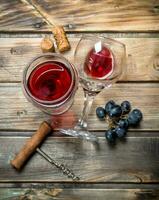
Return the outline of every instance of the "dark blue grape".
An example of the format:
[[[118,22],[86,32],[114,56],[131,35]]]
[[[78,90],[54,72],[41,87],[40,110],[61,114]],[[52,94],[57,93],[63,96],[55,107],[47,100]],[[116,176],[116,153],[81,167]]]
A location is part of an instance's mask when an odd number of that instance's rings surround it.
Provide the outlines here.
[[[113,143],[115,142],[116,136],[115,129],[113,128],[111,129],[110,129],[105,132],[105,136],[108,142]]]
[[[140,122],[142,118],[142,116],[140,112],[136,111],[137,110],[136,108],[134,113],[134,110],[130,113],[128,117],[128,121],[130,126],[137,126]]]
[[[131,105],[129,101],[123,101],[121,104],[122,113],[125,114],[129,113],[131,109]]]
[[[135,115],[130,114],[128,117],[128,121],[130,126],[137,126],[139,124],[140,120],[137,120],[139,119],[134,116]]]
[[[113,107],[115,106],[115,102],[112,100],[111,100],[107,102],[105,106],[106,113],[108,114]]]
[[[108,115],[112,118],[115,117],[120,117],[122,113],[122,110],[120,106],[119,105],[115,105],[115,107],[113,107],[110,111]]]
[[[118,125],[119,127],[127,129],[129,127],[129,123],[127,119],[120,119],[118,123]]]
[[[119,127],[116,127],[115,131],[118,138],[122,138],[125,137],[126,133],[126,129],[124,128],[122,128],[118,126]]]
[[[130,114],[129,112],[128,121],[130,126],[137,126],[140,122],[142,119],[142,114],[140,110],[138,109],[134,109]]]
[[[105,118],[106,114],[106,113],[105,109],[101,107],[97,107],[96,112],[97,117],[101,120],[103,120]]]
[[[132,112],[132,114],[136,116],[136,119],[137,117],[140,121],[141,120],[143,116],[141,111],[138,109],[134,109]]]

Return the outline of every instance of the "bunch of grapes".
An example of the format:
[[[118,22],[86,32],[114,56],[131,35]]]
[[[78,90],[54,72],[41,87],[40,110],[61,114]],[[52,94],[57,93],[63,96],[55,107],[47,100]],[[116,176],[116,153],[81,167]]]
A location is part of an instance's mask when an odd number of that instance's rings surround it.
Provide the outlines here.
[[[97,107],[96,112],[97,117],[101,120],[103,120],[107,119],[109,124],[109,129],[105,132],[105,136],[108,141],[108,142],[113,143],[115,142],[116,138],[124,138],[126,135],[127,131],[130,126],[133,127],[139,125],[140,121],[141,121],[143,116],[141,111],[138,109],[133,109],[131,112],[131,105],[129,101],[124,101],[120,104],[122,105],[118,105],[112,100],[111,100],[106,103],[105,108],[101,107]]]

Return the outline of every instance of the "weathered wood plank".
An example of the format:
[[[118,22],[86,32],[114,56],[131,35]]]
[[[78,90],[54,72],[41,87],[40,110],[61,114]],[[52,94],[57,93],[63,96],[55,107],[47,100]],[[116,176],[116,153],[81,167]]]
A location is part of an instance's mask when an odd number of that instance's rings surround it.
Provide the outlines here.
[[[25,30],[40,30],[38,29],[43,30],[42,27],[45,27],[46,24],[43,19],[39,15],[36,10],[32,8],[33,7],[23,2],[23,0],[12,0],[14,1],[6,0],[1,0],[0,11],[0,31],[6,31]]]
[[[32,131],[30,130],[0,130],[0,136],[10,137],[14,136],[13,137],[17,136],[24,137],[31,137],[32,135]],[[136,129],[129,131],[127,135],[127,137],[157,137],[159,136],[159,132],[157,131],[145,131],[135,130]],[[62,137],[66,135],[64,135],[59,133],[59,130],[55,130],[48,136],[53,137]],[[97,130],[95,131],[91,131],[91,133],[99,137],[103,137],[104,136],[104,132],[101,130]]]
[[[159,182],[159,174],[158,170],[159,166],[159,137],[127,137],[125,142],[117,141],[116,146],[109,146],[104,137],[100,137],[98,146],[92,144],[92,143],[75,138],[65,137],[49,137],[42,146],[42,149],[50,155],[54,159],[62,163],[64,162],[70,168],[81,178],[80,182],[88,182],[92,183],[105,182],[116,182],[147,183],[151,182],[152,183]],[[65,176],[55,167],[51,165],[36,153],[28,162],[24,169],[20,173],[11,167],[9,163],[10,161],[23,145],[28,137],[0,137],[0,182],[5,182],[9,183],[16,182],[53,182],[66,181],[73,182]]]
[[[159,31],[159,1],[143,0],[138,1],[131,0],[127,1],[127,0],[122,1],[116,0],[115,1],[111,0],[109,1],[105,0],[101,1],[102,0],[90,1],[86,0],[72,1],[67,0],[63,1],[56,1],[52,2],[51,0],[43,1],[39,1],[33,0],[34,4],[40,7],[43,13],[47,13],[50,20],[57,24],[61,24],[65,26],[67,30],[76,31]],[[1,19],[0,24],[0,30],[6,31],[11,30],[36,30],[40,31],[44,30],[48,30],[48,26],[44,24],[32,7],[27,4],[24,0],[17,0],[13,1],[7,0],[3,0],[1,6],[0,15]]]
[[[79,189],[69,189],[53,188],[51,189],[0,189],[0,200],[6,200],[4,199],[11,200],[34,199],[45,200],[50,200],[55,198],[61,200],[80,200],[78,199],[87,200],[93,200],[91,199],[98,200],[103,200],[107,199],[116,200],[144,200],[142,199],[151,200],[158,200],[159,198],[159,190],[155,190],[151,189],[147,190],[139,189],[130,189],[132,190],[126,189],[87,189],[83,188]]]
[[[42,188],[49,189],[55,188],[68,189],[109,189],[125,189],[123,190],[132,189],[151,190],[158,190],[159,186],[159,183],[126,183],[122,183],[114,182],[110,183],[110,182],[105,183],[100,182],[102,183],[96,182],[98,183],[86,182],[78,182],[77,184],[74,182],[25,182],[8,182],[10,183],[4,182],[0,182],[0,190],[3,189],[20,189],[18,188],[25,189],[44,189]]]
[[[137,38],[131,37],[128,33],[125,38],[121,37],[116,39],[122,42],[126,45],[127,53],[127,65],[125,69],[125,75],[120,79],[123,81],[155,81],[159,80],[159,73],[158,69],[159,57],[159,35],[156,37],[146,37],[148,38],[142,37]],[[0,38],[0,45],[1,43],[0,52],[0,82],[5,82],[20,81],[22,76],[22,72],[24,68],[31,59],[37,55],[41,53],[40,47],[41,35],[37,38]],[[76,46],[79,39],[80,35],[69,35],[69,39],[71,43],[72,50],[64,54],[72,63],[73,61],[73,54]],[[117,38],[118,34],[115,34],[113,36]],[[105,33],[104,36],[108,36]]]
[[[159,109],[158,105],[159,99],[159,83],[146,83],[142,84],[130,83],[121,83],[115,85],[110,89],[106,89],[101,92],[96,98],[88,121],[90,130],[104,130],[107,128],[107,124],[98,120],[95,113],[95,108],[100,105],[104,105],[107,100],[113,99],[119,103],[126,99],[130,101],[134,108],[139,108],[143,111],[144,119],[139,128],[134,130],[150,130],[152,131],[159,130]],[[19,83],[1,83],[0,86],[0,129],[15,130],[36,130],[39,124],[44,120],[45,120],[51,117],[43,113],[37,109],[33,107],[31,103],[27,102],[26,98],[23,96],[21,86]],[[74,104],[70,110],[64,114],[52,119],[56,124],[57,129],[61,127],[73,127],[80,115],[82,109],[83,103],[83,92],[81,88],[78,89],[75,99]]]

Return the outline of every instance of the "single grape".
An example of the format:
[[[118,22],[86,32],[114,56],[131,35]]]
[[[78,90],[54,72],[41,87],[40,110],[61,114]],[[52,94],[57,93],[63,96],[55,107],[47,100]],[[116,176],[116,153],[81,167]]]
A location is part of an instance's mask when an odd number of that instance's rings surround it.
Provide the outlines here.
[[[129,127],[129,123],[127,119],[120,119],[118,123],[118,125],[119,127],[127,129]]]
[[[131,114],[131,115],[128,116],[128,121],[130,126],[137,126],[139,124],[140,120],[138,120],[135,116]]]
[[[122,113],[125,114],[129,113],[131,109],[131,105],[129,101],[123,101],[121,104]]]
[[[115,102],[112,100],[111,100],[107,102],[105,106],[106,113],[108,114],[113,107],[115,106]]]
[[[101,120],[103,120],[105,118],[106,114],[106,112],[104,108],[102,107],[97,107],[96,112],[97,117]]]
[[[116,136],[115,129],[113,128],[111,129],[110,129],[105,132],[105,136],[108,142],[113,143],[115,142]]]
[[[120,128],[122,127],[117,126],[115,130],[116,134],[118,138],[122,138],[125,137],[126,133],[126,129],[124,128]]]
[[[141,111],[139,109],[135,109],[131,112],[140,120],[141,120],[143,116]]]
[[[137,126],[140,122],[141,121],[143,116],[142,115],[141,111],[138,109],[134,109],[130,114],[129,112],[128,121],[130,126]]]
[[[115,105],[115,107],[114,107],[110,110],[109,115],[111,118],[116,117],[120,117],[122,113],[122,110],[120,106],[119,105]]]

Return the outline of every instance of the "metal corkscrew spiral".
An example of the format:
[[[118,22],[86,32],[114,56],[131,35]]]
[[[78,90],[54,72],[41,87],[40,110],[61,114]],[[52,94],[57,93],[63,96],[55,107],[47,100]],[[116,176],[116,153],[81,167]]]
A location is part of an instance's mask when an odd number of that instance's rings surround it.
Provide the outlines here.
[[[55,166],[61,170],[62,170],[63,174],[67,175],[68,178],[70,178],[75,181],[78,181],[80,178],[74,174],[74,172],[68,168],[63,164],[61,164],[57,162],[50,157],[43,151],[39,148],[37,148],[36,151],[44,158],[50,163]]]

